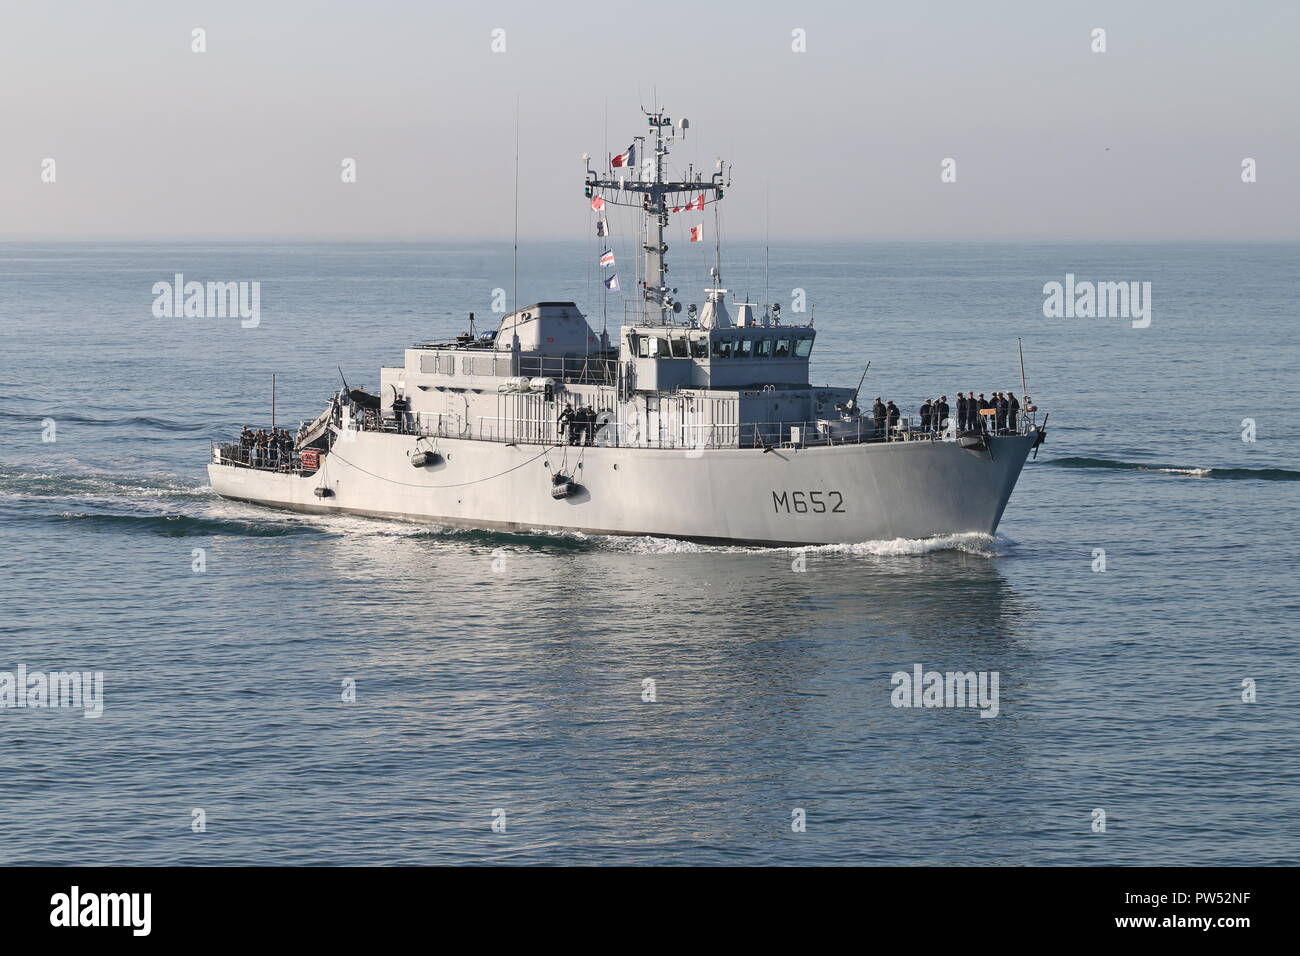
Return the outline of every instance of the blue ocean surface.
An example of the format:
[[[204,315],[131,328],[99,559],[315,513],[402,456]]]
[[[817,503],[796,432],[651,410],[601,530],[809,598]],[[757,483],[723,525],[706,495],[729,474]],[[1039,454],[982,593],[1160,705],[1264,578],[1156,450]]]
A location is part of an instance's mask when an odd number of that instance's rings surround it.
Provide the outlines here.
[[[375,386],[379,365],[400,363],[403,347],[463,331],[469,311],[492,328],[494,290],[515,293],[509,245],[222,243],[0,243],[0,671],[103,671],[103,716],[56,708],[0,708],[0,864],[1294,864],[1300,861],[1298,573],[1300,245],[887,243],[785,246],[724,249],[724,283],[755,301],[808,302],[818,332],[813,381],[853,386],[870,359],[863,397],[893,399],[909,414],[928,396],[1021,388],[1017,339],[1023,339],[1029,394],[1050,417],[1048,441],[1025,469],[997,536],[858,543],[798,551],[697,545],[662,539],[457,531],[358,518],[298,516],[215,499],[205,480],[210,441],[269,424],[273,372],[280,425],[315,417],[339,382]],[[516,301],[575,299],[599,326],[620,321],[623,298],[604,300],[591,244],[521,244]],[[891,674],[927,670],[997,672],[1000,697],[995,719],[974,709],[893,707]],[[1113,317],[1045,318],[1043,285],[1075,280],[1151,282],[1150,327]],[[261,282],[260,320],[154,317],[154,283],[185,280]],[[684,302],[701,302],[708,261],[699,256],[672,275]]]

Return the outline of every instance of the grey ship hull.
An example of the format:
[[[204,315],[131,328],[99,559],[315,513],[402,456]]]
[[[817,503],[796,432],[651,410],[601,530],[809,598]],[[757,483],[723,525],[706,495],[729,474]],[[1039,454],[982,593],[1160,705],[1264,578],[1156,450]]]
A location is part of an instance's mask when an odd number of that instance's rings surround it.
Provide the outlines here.
[[[655,448],[542,446],[467,439],[437,438],[438,464],[414,469],[410,461],[412,437],[363,430],[334,445],[318,473],[306,477],[224,464],[209,464],[210,485],[221,497],[301,512],[364,515],[461,528],[518,531],[577,531],[596,534],[661,536],[703,541],[788,546],[834,544],[995,531],[1035,438],[1035,434],[992,437],[984,450],[962,448],[953,441],[909,441],[763,449],[668,450]],[[551,477],[558,469],[572,475],[580,490],[570,498],[551,497]],[[330,496],[318,497],[317,488],[329,488]]]

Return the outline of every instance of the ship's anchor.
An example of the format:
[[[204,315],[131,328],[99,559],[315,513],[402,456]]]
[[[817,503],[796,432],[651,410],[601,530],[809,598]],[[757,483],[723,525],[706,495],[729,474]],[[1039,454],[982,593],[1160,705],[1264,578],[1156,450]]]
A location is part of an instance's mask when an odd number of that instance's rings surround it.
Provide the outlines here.
[[[1047,422],[1050,417],[1050,413],[1047,413],[1044,418],[1043,424],[1038,430],[1037,437],[1032,447],[1033,453],[1033,459],[1036,460],[1038,448],[1045,440]]]

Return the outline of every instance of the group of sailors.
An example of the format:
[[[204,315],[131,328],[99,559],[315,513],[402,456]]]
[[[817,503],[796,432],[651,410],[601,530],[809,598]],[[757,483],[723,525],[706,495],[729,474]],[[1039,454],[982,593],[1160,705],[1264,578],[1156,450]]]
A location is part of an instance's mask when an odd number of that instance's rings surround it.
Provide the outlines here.
[[[595,433],[597,429],[596,418],[597,413],[591,405],[580,406],[575,409],[571,403],[566,403],[565,407],[558,417],[561,439],[571,445],[590,445],[594,443]]]
[[[992,432],[996,434],[1016,433],[1017,421],[1023,405],[1012,392],[993,392],[991,398],[986,398],[983,392],[977,397],[972,390],[964,396],[959,392],[957,399],[957,428],[962,431]],[[1030,399],[1026,394],[1024,404],[1025,410],[1032,410]]]
[[[294,440],[284,428],[259,429],[253,432],[246,424],[241,431],[239,443],[245,462],[256,467],[277,467],[291,462]]]
[[[958,432],[978,431],[984,433],[1015,434],[1020,410],[1032,411],[1033,407],[1027,395],[1023,404],[1010,392],[993,392],[991,399],[971,391],[964,394],[957,392],[955,426]],[[919,408],[920,432],[928,434],[943,432],[949,426],[953,410],[945,394],[938,399],[926,399]],[[877,433],[886,436],[896,434],[901,416],[900,410],[893,401],[885,402],[878,396],[872,406],[872,416]]]
[[[894,432],[897,428],[900,418],[900,411],[892,400],[887,403],[882,403],[881,397],[877,396],[872,407],[872,414],[877,434],[886,434]]]

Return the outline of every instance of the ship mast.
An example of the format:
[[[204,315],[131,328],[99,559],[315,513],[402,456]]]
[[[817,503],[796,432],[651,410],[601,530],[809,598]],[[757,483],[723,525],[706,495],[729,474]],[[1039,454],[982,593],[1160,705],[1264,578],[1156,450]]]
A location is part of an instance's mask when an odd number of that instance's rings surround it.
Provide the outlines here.
[[[723,175],[721,160],[708,182],[690,166],[685,179],[668,180],[667,158],[671,141],[685,137],[690,122],[684,119],[676,127],[660,106],[655,112],[646,112],[651,137],[636,137],[632,148],[652,146],[654,155],[644,157],[638,168],[625,160],[629,154],[619,157],[628,172],[615,178],[612,166],[602,176],[591,168],[591,160],[587,159],[585,193],[588,198],[601,197],[607,204],[640,208],[644,216],[644,278],[641,282],[641,324],[662,325],[671,323],[671,315],[682,311],[667,280],[666,245],[663,233],[669,222],[670,210],[703,210],[703,204],[720,201],[730,180]]]

